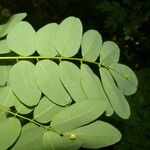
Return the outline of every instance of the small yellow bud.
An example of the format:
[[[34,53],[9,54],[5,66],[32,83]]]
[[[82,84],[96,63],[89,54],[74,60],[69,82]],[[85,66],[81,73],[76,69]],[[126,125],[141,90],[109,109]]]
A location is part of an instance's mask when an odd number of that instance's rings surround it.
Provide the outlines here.
[[[126,74],[125,73],[125,78],[128,79],[128,75]]]
[[[74,140],[76,139],[76,135],[73,133],[71,133],[69,137],[69,139]]]

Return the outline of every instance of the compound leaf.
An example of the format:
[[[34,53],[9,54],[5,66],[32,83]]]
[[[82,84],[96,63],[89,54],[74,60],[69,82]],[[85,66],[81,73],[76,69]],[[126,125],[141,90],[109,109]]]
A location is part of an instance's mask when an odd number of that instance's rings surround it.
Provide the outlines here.
[[[51,125],[52,128],[58,132],[65,132],[70,131],[78,127],[86,124],[96,119],[97,118],[105,111],[106,105],[105,101],[96,101],[92,100],[94,101],[82,101],[74,104],[67,108],[66,108],[58,113],[59,114],[56,114],[52,120]]]
[[[8,46],[7,44],[7,40],[5,39],[3,40],[1,40],[0,43],[0,54],[5,54],[11,52],[11,51]]]
[[[41,56],[56,56],[58,54],[54,45],[54,40],[56,32],[58,28],[58,24],[54,23],[49,23],[51,24],[48,24],[37,31],[34,42],[35,43],[35,47],[38,52]]]
[[[54,62],[50,60],[41,60],[36,64],[35,79],[37,84],[42,92],[53,102],[59,105],[64,106],[71,102],[71,99],[67,92],[64,88],[60,80],[59,75],[59,70],[58,65]]]
[[[55,46],[59,54],[65,57],[71,57],[75,55],[78,51],[80,47],[82,35],[82,25],[81,21],[77,18],[73,17],[69,17],[67,18],[60,23],[62,24],[60,24],[58,29],[56,33],[55,42]]]
[[[34,53],[35,51],[34,40],[35,34],[35,30],[33,28],[28,22],[23,21],[21,22],[20,22],[14,26],[12,30],[11,30],[7,36],[7,43],[9,48],[16,53],[23,56],[28,56]]]
[[[25,13],[20,13],[16,14],[11,16],[11,17],[6,24],[0,25],[0,38],[6,35],[11,31],[13,27],[27,16],[27,14]]]
[[[74,64],[70,62],[64,61],[62,61],[59,65],[59,74],[62,82],[65,87],[71,96],[75,101],[75,102],[79,102],[85,100],[87,100],[86,96],[83,90],[82,89],[81,85],[80,80],[81,73],[79,68]]]
[[[40,100],[40,101],[38,105],[35,107],[34,112],[34,119],[38,121],[38,122],[45,123],[50,122],[55,115],[64,108],[62,107],[61,107],[51,102],[48,98],[44,97]]]
[[[35,82],[34,76],[35,70],[35,65],[28,61],[24,61],[22,60],[17,63],[11,68],[9,76],[10,80],[10,82],[12,89],[15,94],[19,99],[22,103],[28,106],[32,106],[37,104],[39,102],[41,95],[41,93]]]
[[[76,129],[68,133],[64,133],[68,135],[73,134],[79,139],[80,139],[82,143],[82,147],[87,148],[96,149],[112,145],[120,141],[121,137],[121,133],[116,128],[109,124],[105,122],[100,121],[96,121],[96,122],[90,124]]]
[[[119,48],[117,44],[111,41],[107,41],[105,42],[104,42],[101,48],[100,53],[100,62],[105,65],[112,65],[110,64],[115,63],[119,61],[120,53],[120,52]]]
[[[18,119],[10,117],[10,118],[7,119],[0,123],[0,150],[4,150],[9,148],[17,139],[20,134],[21,129],[21,125]]]
[[[110,101],[112,107],[118,116],[119,116],[124,119],[128,119],[130,115],[130,108],[128,103],[124,96],[121,92],[117,87],[111,75],[107,69],[103,68],[101,68],[100,71],[102,81],[104,89]]]
[[[83,34],[81,45],[82,51],[82,55],[85,60],[93,61],[97,61],[96,60],[100,54],[100,50],[102,46],[102,38],[100,34],[95,30],[89,30]]]
[[[127,66],[122,64],[115,63],[111,65],[109,71],[110,69],[110,71],[114,78],[117,83],[118,87],[119,87],[123,94],[127,95],[131,95],[135,93],[137,89],[138,81],[136,76],[134,72]]]

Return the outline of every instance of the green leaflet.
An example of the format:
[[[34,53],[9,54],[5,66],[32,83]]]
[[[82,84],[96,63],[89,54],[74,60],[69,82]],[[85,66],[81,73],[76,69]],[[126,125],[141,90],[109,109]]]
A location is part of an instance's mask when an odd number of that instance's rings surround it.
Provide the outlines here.
[[[3,106],[8,107],[15,106],[16,109],[18,113],[25,114],[27,114],[31,112],[32,110],[33,109],[29,108],[20,102],[19,100],[14,94],[12,90],[12,87],[8,86],[5,86],[0,92],[0,104]],[[4,101],[1,101],[2,100]]]
[[[100,54],[100,50],[102,46],[102,38],[100,34],[95,30],[89,30],[83,34],[81,45],[82,51],[82,55],[85,60],[93,61],[97,61],[96,60]]]
[[[110,101],[112,107],[118,116],[119,116],[124,119],[128,119],[130,115],[130,108],[128,103],[124,96],[121,92],[117,87],[111,75],[108,70],[104,68],[100,68],[100,72],[103,85],[105,91]]]
[[[6,83],[8,79],[8,77],[10,66],[8,66],[0,65],[0,86],[4,86]]]
[[[51,102],[48,98],[44,97],[40,100],[40,101],[38,105],[35,107],[34,112],[34,119],[38,121],[38,122],[45,123],[50,122],[55,115],[64,108],[62,107],[61,107]]]
[[[82,25],[81,21],[77,18],[73,17],[69,17],[67,18],[61,22],[58,29],[56,33],[55,42],[55,46],[58,52],[61,56],[67,57],[71,57],[75,55],[78,51],[80,47],[82,35]]]
[[[106,112],[106,116],[111,116],[113,114],[113,110],[106,95],[102,86],[101,83],[100,79],[96,76],[90,68],[90,67],[84,64],[82,64],[81,67],[81,83],[82,87],[86,94],[89,99],[98,100],[103,100],[107,102]]]
[[[35,34],[35,30],[33,28],[28,22],[23,21],[21,22],[20,22],[14,26],[12,30],[11,30],[7,36],[7,43],[9,48],[16,53],[22,56],[28,56],[34,53],[35,51],[34,40]]]
[[[120,53],[120,52],[119,48],[117,44],[111,41],[107,41],[105,42],[104,42],[101,48],[100,53],[100,62],[105,65],[112,65],[110,64],[115,63],[119,61]]]
[[[34,42],[35,43],[35,47],[38,52],[41,56],[56,56],[58,54],[54,45],[54,40],[56,32],[58,28],[58,24],[54,23],[49,23],[51,24],[48,24],[43,27],[37,31]]]
[[[10,71],[13,65],[11,65],[7,66],[7,68],[8,72],[7,70],[8,74],[7,77],[8,75],[7,79],[6,83],[8,83],[5,85],[10,86],[10,78],[9,77]]]
[[[51,125],[52,128],[58,132],[65,132],[70,131],[76,128],[86,124],[96,119],[105,111],[106,105],[105,101],[96,101],[92,100],[94,101],[83,101],[76,103],[65,109],[61,111],[57,114],[56,114],[52,120]]]
[[[114,111],[107,97],[106,102],[107,102],[106,109],[106,116],[110,116],[113,115]]]
[[[14,106],[14,101],[16,98],[12,91],[12,90],[10,86],[7,86],[3,87],[0,91],[0,105],[4,106],[8,108],[9,107]]]
[[[28,132],[27,133],[31,130],[35,129],[36,128],[37,130],[38,126],[30,122],[31,123],[28,123],[22,127],[22,133]],[[40,130],[42,129],[41,127]]]
[[[44,133],[43,140],[43,149],[46,150],[56,150],[63,149],[66,144],[64,143],[63,142],[62,137],[60,135],[50,131],[48,131]]]
[[[30,113],[33,109],[32,107],[29,107],[20,102],[18,98],[14,95],[16,98],[14,100],[14,105],[17,112],[21,114],[26,114]]]
[[[75,135],[76,135],[77,139],[80,139],[82,143],[82,147],[87,148],[97,149],[100,148],[104,147],[117,143],[121,138],[121,133],[116,128],[109,124],[105,122],[99,121],[97,121],[90,124],[76,129],[68,133],[65,134],[70,135],[71,133]]]
[[[68,139],[70,138],[66,136],[60,136],[60,135],[50,131],[48,131],[44,133],[43,140],[43,148],[44,146],[43,150],[77,150],[81,147],[81,143],[78,139],[72,140]]]
[[[70,103],[71,102],[71,98],[70,97],[64,88],[60,80],[59,75],[59,70],[58,66],[55,62],[48,60],[44,60],[40,61],[36,64],[35,77],[36,82],[42,92],[53,102],[59,105],[64,106]]]
[[[27,14],[25,13],[19,13],[17,14],[16,14],[12,16],[11,17],[6,24],[0,25],[0,38],[6,35],[11,31],[13,27],[27,16]]]
[[[84,64],[82,64],[81,67],[81,84],[82,88],[87,96],[89,100],[103,100],[103,99],[100,94],[102,93],[100,93],[100,89],[99,85],[100,87],[99,81],[98,83],[96,78],[95,80],[96,77],[94,76],[96,76],[88,65]]]
[[[17,139],[20,134],[21,129],[21,125],[18,119],[10,117],[10,118],[7,119],[0,123],[0,150],[5,150],[11,146]]]
[[[131,95],[135,93],[137,89],[138,82],[137,78],[135,74],[128,66],[122,64],[118,64],[116,63],[111,65],[109,70],[110,70],[111,73],[115,79],[115,82],[116,80],[118,86],[122,92],[123,94],[127,95]]]
[[[105,100],[107,104],[106,107],[106,116],[111,116],[113,114],[113,110],[109,102],[108,98],[105,93],[100,80],[94,73],[93,75],[93,79],[99,90],[99,100]]]
[[[28,122],[28,124],[22,127],[22,131],[18,140],[12,149],[13,150],[43,150],[42,140],[44,133],[44,129],[41,128],[32,124],[29,124]]]
[[[6,113],[5,112],[0,110],[0,123],[5,121],[7,118]]]
[[[32,106],[37,104],[39,102],[41,95],[41,93],[37,86],[35,82],[34,76],[35,70],[35,65],[28,61],[24,61],[22,60],[17,63],[11,68],[9,76],[10,80],[10,82],[12,89],[15,94],[19,99],[22,103],[28,106]]]
[[[8,46],[7,43],[6,39],[2,40],[0,42],[0,54],[5,54],[11,52],[11,51]]]
[[[85,100],[87,100],[86,96],[83,90],[82,89],[81,85],[80,80],[81,73],[79,68],[74,64],[70,62],[65,61],[61,61],[61,63],[59,65],[59,74],[62,82],[65,87],[71,96],[74,100],[75,102],[79,102]]]

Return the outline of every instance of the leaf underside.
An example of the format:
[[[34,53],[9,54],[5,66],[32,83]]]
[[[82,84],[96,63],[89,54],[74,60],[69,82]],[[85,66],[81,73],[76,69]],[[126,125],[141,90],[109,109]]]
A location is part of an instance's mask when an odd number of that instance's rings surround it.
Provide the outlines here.
[[[120,50],[117,44],[111,41],[107,41],[103,42],[100,33],[95,30],[88,30],[83,35],[83,28],[80,19],[72,16],[65,19],[60,23],[50,23],[35,31],[31,24],[23,20],[27,13],[19,13],[11,17],[6,24],[0,25],[0,102],[0,150],[10,149],[15,150],[76,150],[81,147],[89,149],[96,149],[112,145],[121,140],[121,133],[114,127],[106,122],[100,121],[104,116],[111,117],[114,112],[120,117],[124,119],[128,119],[130,115],[130,107],[124,95],[131,95],[135,93],[138,85],[138,81],[134,72],[128,67],[119,63]],[[7,62],[2,59],[13,59]],[[76,56],[82,56],[79,58]]]

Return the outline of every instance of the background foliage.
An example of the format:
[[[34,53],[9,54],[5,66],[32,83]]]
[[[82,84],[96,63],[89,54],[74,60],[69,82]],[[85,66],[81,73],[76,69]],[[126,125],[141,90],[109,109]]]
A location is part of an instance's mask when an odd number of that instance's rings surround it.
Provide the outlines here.
[[[122,141],[114,146],[104,149],[113,149],[118,150],[122,149],[146,150],[150,148],[150,143],[148,142],[150,127],[149,129],[150,115],[149,109],[150,103],[150,96],[149,94],[150,90],[148,81],[150,76],[150,54],[150,46],[149,42],[150,36],[148,28],[149,28],[150,9],[150,1],[148,0],[106,0],[84,0],[80,1],[74,0],[29,0],[31,1],[23,0],[0,0],[0,23],[4,23],[10,15],[20,12],[28,12],[28,21],[37,29],[49,22],[59,22],[66,17],[70,16],[70,15],[78,17],[82,20],[85,30],[93,28],[99,31],[105,39],[109,39],[114,41],[119,44],[121,51],[121,62],[126,64],[132,68],[137,70],[137,74],[139,82],[139,88],[136,94],[128,98],[131,106],[131,118],[126,121],[120,121],[114,116],[115,120],[108,120],[120,128],[120,130],[123,134]]]

